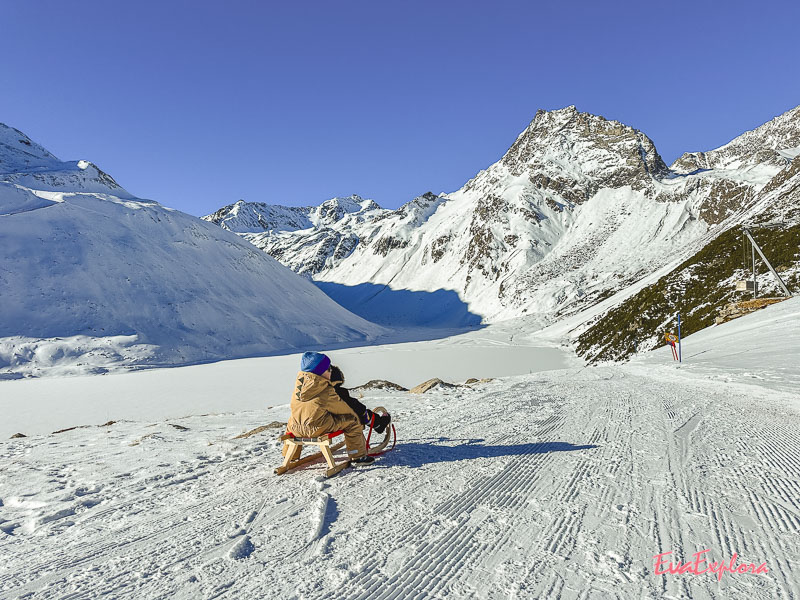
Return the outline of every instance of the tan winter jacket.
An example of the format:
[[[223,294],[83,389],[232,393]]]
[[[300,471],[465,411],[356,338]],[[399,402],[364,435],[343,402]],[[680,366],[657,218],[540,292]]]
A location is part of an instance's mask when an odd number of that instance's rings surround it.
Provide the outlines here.
[[[296,435],[305,436],[319,435],[325,432],[331,432],[341,428],[342,419],[333,415],[352,416],[358,423],[358,418],[350,407],[339,398],[333,386],[341,382],[328,380],[323,377],[310,372],[298,372],[291,400],[291,414],[288,424],[288,430]]]

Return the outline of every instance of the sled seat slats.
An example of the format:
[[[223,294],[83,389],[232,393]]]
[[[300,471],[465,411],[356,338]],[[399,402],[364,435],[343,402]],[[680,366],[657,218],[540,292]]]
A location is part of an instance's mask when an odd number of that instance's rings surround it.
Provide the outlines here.
[[[299,437],[290,432],[286,432],[284,436],[281,437],[282,440],[291,439],[299,443],[319,443],[330,440],[344,433],[342,429],[334,432],[329,433],[316,437]]]
[[[332,453],[344,446],[346,442],[342,441],[332,445],[331,440],[345,432],[341,430],[316,437],[297,437],[289,431],[279,438],[284,442],[284,463],[274,471],[278,476],[293,468],[320,458],[324,458],[328,465],[326,476],[330,477],[350,465],[349,459],[337,465]],[[320,452],[300,459],[302,448],[306,445],[314,445],[318,447]]]

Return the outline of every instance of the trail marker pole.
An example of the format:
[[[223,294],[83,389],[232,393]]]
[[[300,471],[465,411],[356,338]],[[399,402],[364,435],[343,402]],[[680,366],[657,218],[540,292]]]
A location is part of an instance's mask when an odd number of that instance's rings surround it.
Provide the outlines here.
[[[681,324],[680,313],[677,313],[678,329],[678,360],[680,364],[682,362],[681,349]]]

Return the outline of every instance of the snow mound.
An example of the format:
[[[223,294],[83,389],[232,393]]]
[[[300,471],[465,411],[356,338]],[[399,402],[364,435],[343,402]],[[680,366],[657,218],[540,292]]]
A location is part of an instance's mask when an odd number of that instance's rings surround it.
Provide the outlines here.
[[[251,555],[255,548],[249,536],[245,535],[233,545],[229,553],[230,558],[234,560],[241,560],[247,558]]]

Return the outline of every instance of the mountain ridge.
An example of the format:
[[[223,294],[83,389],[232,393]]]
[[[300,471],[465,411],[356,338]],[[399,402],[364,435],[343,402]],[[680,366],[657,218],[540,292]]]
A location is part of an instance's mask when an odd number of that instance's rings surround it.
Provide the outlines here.
[[[544,326],[620,290],[670,262],[714,228],[722,227],[751,206],[758,193],[781,169],[786,160],[775,151],[800,139],[796,108],[717,149],[705,153],[705,167],[687,163],[686,155],[667,168],[651,139],[635,128],[569,107],[553,111],[539,111],[501,159],[476,174],[455,192],[420,197],[395,210],[379,209],[358,219],[343,219],[292,231],[239,231],[248,240],[299,273],[318,281],[353,286],[370,283],[411,290],[453,290],[487,323],[532,313],[540,315]],[[408,218],[415,202],[418,219]],[[218,222],[220,211],[204,219]]]

